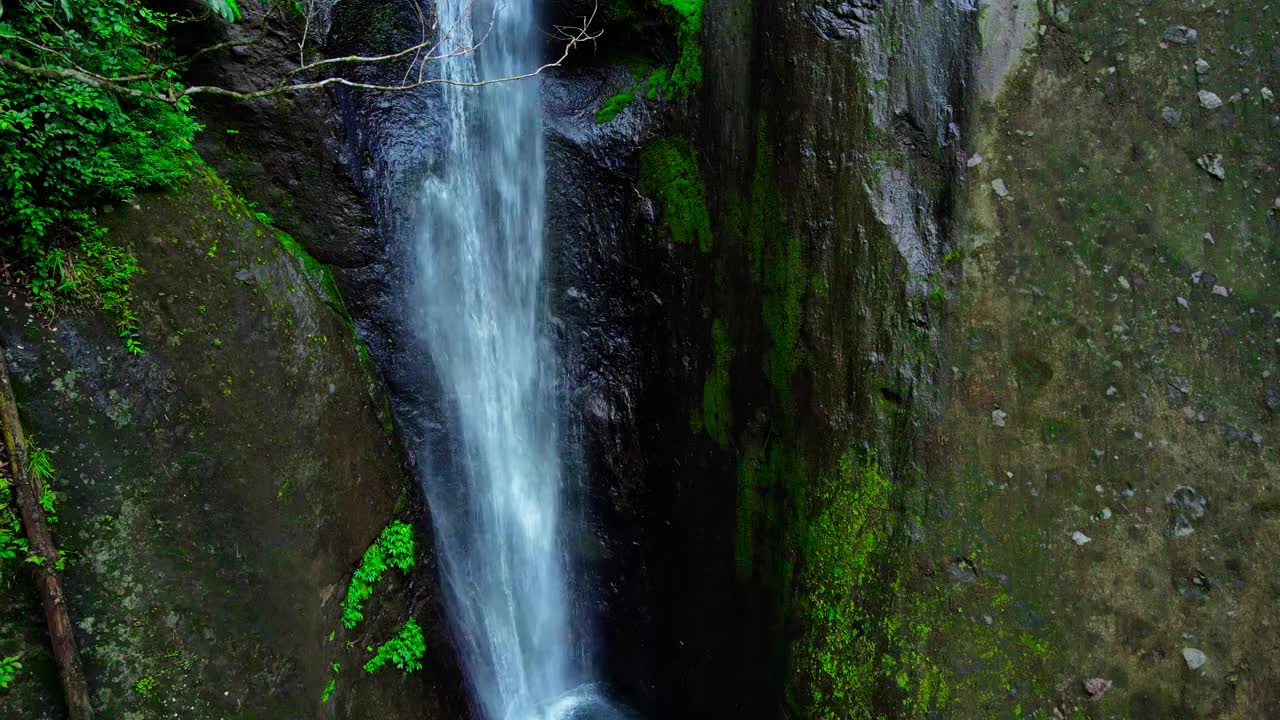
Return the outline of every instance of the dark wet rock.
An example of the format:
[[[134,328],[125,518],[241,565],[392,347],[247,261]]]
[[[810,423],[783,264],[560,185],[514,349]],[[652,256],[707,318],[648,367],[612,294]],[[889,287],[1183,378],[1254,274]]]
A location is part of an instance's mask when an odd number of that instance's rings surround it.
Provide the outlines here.
[[[1263,397],[1263,405],[1271,414],[1280,414],[1280,385],[1267,388],[1264,392]]]
[[[1170,25],[1164,32],[1160,38],[1164,41],[1172,44],[1183,45],[1187,45],[1195,43],[1198,37],[1198,31],[1185,25]]]
[[[1208,174],[1220,181],[1225,180],[1226,174],[1224,160],[1222,155],[1217,153],[1211,153],[1200,156],[1195,163]]]
[[[960,558],[948,565],[947,571],[952,580],[958,583],[969,585],[975,584],[978,579],[976,567],[970,559],[966,558]]]
[[[1091,678],[1082,682],[1082,686],[1091,701],[1099,701],[1112,687],[1113,681],[1102,678]]]
[[[1185,378],[1178,377],[1174,377],[1166,380],[1166,397],[1170,404],[1176,405],[1182,405],[1189,397],[1191,393],[1191,386],[1190,381]]]
[[[1194,532],[1194,527],[1205,516],[1207,505],[1207,499],[1193,488],[1189,486],[1180,486],[1171,493],[1166,499],[1170,514],[1167,530],[1171,537],[1184,537]]]
[[[828,40],[857,41],[868,27],[883,4],[883,0],[846,0],[835,2],[829,0],[815,5],[809,12],[809,19],[818,33]]]
[[[650,481],[661,453],[646,444],[652,433],[649,422],[667,410],[653,405],[664,381],[663,368],[680,366],[682,359],[658,360],[659,351],[679,353],[686,351],[668,332],[672,323],[654,291],[687,271],[671,265],[670,248],[655,241],[653,207],[639,193],[634,175],[640,147],[653,133],[655,119],[650,104],[642,97],[608,123],[596,123],[595,114],[607,98],[634,83],[626,66],[557,69],[545,76],[542,94],[545,120],[550,298],[558,323],[565,386],[575,389],[566,409],[572,453],[590,484],[579,488],[596,542],[592,552],[573,559],[584,575],[583,587],[597,588],[584,609],[611,649],[609,680],[631,697],[651,703],[655,669],[655,615],[663,603],[656,593],[664,574],[656,560],[666,524],[659,507],[661,488]]]
[[[1173,581],[1175,589],[1183,596],[1191,600],[1204,601],[1209,597],[1214,585],[1211,579],[1201,571],[1197,570],[1186,575],[1176,574]]]
[[[1215,273],[1204,271],[1196,271],[1191,277],[1193,282],[1200,287],[1206,289],[1212,289],[1217,283],[1218,277]]]
[[[364,265],[380,257],[383,248],[364,191],[354,183],[351,168],[344,158],[345,132],[337,117],[332,96],[326,93],[304,93],[244,102],[212,95],[200,96],[195,108],[205,130],[197,135],[197,150],[225,181],[273,218],[274,224],[303,241],[311,254],[322,262],[346,268]],[[179,36],[193,48],[216,42],[257,39],[255,44],[205,56],[191,67],[185,80],[190,84],[208,84],[244,90],[271,88],[292,67],[297,55],[297,37],[283,28],[257,35],[260,21],[268,9],[264,3],[245,3],[243,23],[209,22],[180,26],[193,36]]]

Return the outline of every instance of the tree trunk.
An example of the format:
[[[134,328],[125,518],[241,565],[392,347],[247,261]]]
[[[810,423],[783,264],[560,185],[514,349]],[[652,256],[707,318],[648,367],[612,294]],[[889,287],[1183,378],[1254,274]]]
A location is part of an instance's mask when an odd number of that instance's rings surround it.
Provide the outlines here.
[[[0,350],[0,419],[13,480],[14,496],[20,511],[31,554],[43,560],[37,565],[33,565],[48,627],[53,652],[68,708],[68,720],[92,720],[92,714],[87,685],[75,640],[61,581],[56,570],[59,556],[50,534],[43,510],[39,502],[40,490],[31,470],[23,433],[2,347]]]

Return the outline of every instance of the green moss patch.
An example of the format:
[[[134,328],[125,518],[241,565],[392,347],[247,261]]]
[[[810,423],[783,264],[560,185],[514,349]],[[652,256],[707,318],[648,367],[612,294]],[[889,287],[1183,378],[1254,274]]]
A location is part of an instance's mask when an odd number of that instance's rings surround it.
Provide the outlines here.
[[[749,251],[752,277],[763,286],[762,318],[771,342],[763,360],[765,374],[784,406],[789,406],[791,395],[791,379],[801,363],[798,349],[802,298],[808,284],[801,239],[787,233],[782,197],[774,177],[775,162],[772,148],[768,142],[766,125],[762,120],[757,133],[756,164],[753,177],[748,226]]]
[[[610,122],[621,112],[631,105],[635,99],[635,93],[626,91],[610,97],[596,114],[595,119],[598,124],[602,124]]]
[[[679,244],[696,245],[704,254],[712,250],[713,239],[704,186],[697,152],[688,137],[672,137],[654,141],[643,149],[640,159],[640,189],[658,200],[663,222],[669,230],[673,241]]]
[[[703,397],[703,426],[707,432],[723,448],[727,448],[732,421],[729,368],[732,354],[729,335],[723,324],[718,319],[713,321],[712,330],[713,365],[704,384]]]

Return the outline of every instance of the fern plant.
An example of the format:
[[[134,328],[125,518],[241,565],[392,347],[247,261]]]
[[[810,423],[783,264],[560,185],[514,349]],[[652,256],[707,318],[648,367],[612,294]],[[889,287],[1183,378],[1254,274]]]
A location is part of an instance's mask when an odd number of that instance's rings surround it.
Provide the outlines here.
[[[406,573],[414,564],[415,545],[412,525],[396,520],[387,525],[376,540],[366,551],[359,566],[351,579],[347,595],[342,605],[342,624],[348,629],[354,628],[363,618],[363,606],[372,594],[374,586],[388,568],[395,567]]]
[[[390,663],[406,674],[411,673],[422,668],[422,658],[425,653],[425,641],[422,631],[415,618],[410,618],[401,628],[397,635],[377,648],[375,656],[365,663],[364,668],[366,672],[373,673]],[[374,650],[370,645],[367,650]]]

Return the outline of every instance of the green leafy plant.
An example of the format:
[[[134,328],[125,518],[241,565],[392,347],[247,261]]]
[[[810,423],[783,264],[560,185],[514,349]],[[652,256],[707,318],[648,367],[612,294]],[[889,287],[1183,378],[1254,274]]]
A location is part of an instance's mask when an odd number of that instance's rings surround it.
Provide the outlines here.
[[[19,661],[20,655],[13,655],[0,658],[0,689],[8,688],[16,677],[18,672],[23,667]]]
[[[28,543],[23,532],[18,514],[13,504],[13,498],[10,478],[5,473],[0,473],[0,566],[8,562],[27,555],[29,550]],[[0,579],[6,581],[14,576],[11,571],[0,572]]]
[[[207,0],[212,10],[227,21],[234,22],[241,18],[241,14],[237,4],[236,0]]]
[[[348,629],[354,628],[363,618],[363,606],[372,594],[374,586],[388,568],[397,568],[406,573],[414,565],[415,546],[413,526],[396,519],[386,526],[377,539],[365,552],[360,565],[353,575],[342,608],[342,624]]]
[[[425,653],[425,642],[421,629],[415,619],[411,618],[401,628],[396,636],[379,646],[374,657],[365,663],[364,668],[366,672],[373,673],[390,663],[406,674],[423,668],[421,660]],[[368,650],[374,649],[371,645]]]
[[[341,668],[340,664],[333,662],[331,666],[334,676],[330,677],[322,693],[321,702],[326,704],[336,688],[336,675],[340,672]]]
[[[138,696],[145,700],[151,700],[155,698],[158,690],[158,684],[155,678],[151,676],[144,676],[135,682],[133,689]]]
[[[115,319],[127,350],[140,353],[137,322],[129,303],[129,281],[140,270],[129,250],[107,244],[95,212],[103,204],[131,200],[139,190],[167,187],[185,178],[195,159],[191,144],[197,125],[189,116],[190,101],[182,97],[169,104],[144,95],[176,80],[176,71],[161,42],[172,17],[150,9],[137,0],[20,0],[0,18],[0,58],[47,73],[33,76],[0,65],[0,162],[7,170],[0,179],[0,248],[21,260],[37,309],[49,315],[62,300],[95,300]],[[117,93],[56,71],[70,67],[94,74],[129,78]],[[239,12],[232,0],[219,0],[224,7]]]

